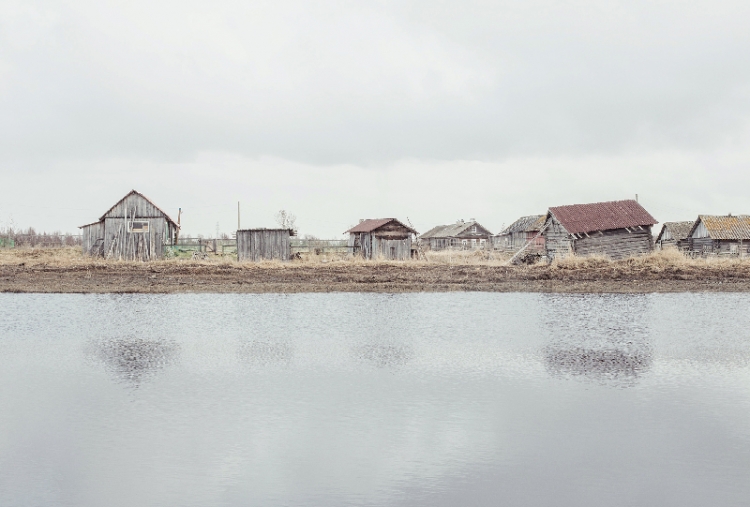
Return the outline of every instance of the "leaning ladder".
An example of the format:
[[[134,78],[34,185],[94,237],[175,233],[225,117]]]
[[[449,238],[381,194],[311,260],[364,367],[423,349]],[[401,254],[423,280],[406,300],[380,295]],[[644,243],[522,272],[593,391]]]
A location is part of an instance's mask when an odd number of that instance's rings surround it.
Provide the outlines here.
[[[549,227],[550,222],[548,220],[544,225],[537,234],[530,240],[520,249],[513,255],[509,261],[511,265],[535,240],[541,236],[544,231]]]

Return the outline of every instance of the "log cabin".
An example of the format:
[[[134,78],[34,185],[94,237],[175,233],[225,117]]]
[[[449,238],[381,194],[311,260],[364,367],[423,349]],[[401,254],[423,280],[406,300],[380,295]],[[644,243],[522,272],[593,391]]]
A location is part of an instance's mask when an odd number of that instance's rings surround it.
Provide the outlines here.
[[[531,215],[522,217],[517,220],[493,238],[494,249],[509,252],[515,252],[524,247],[530,241],[534,242],[525,250],[531,253],[544,251],[544,236],[539,234],[545,222],[546,215]]]
[[[700,215],[691,228],[689,234],[689,252],[693,255],[703,256],[712,255],[732,255],[745,256],[750,253],[750,215],[729,215],[723,216]]]
[[[688,238],[694,222],[692,221],[686,221],[682,222],[665,222],[655,241],[655,246],[657,249],[676,248],[681,251],[689,250],[689,242]]]
[[[163,258],[167,247],[175,244],[180,226],[160,208],[149,199],[139,192],[132,190],[116,203],[97,221],[80,227],[82,234],[82,249],[84,254],[103,257],[108,259],[131,260],[150,260]]]
[[[412,255],[412,247],[413,237],[418,234],[414,229],[405,225],[395,218],[386,218],[382,219],[364,219],[357,225],[345,232],[349,234],[348,248],[354,255],[369,259],[408,260]]]
[[[603,255],[615,260],[648,253],[653,250],[652,226],[658,222],[635,200],[616,201],[551,207],[546,216],[543,233],[545,240],[545,251],[548,259],[561,258],[571,255]]]
[[[434,251],[452,249],[462,250],[473,249],[484,249],[489,247],[492,233],[472,218],[468,221],[460,220],[453,224],[441,225],[435,227],[420,236],[421,243],[425,249]]]

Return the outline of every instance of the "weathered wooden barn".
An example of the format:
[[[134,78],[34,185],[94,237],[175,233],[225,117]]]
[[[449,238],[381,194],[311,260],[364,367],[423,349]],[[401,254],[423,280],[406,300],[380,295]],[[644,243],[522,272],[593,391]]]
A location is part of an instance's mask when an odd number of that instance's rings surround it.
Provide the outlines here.
[[[527,247],[527,251],[531,253],[544,251],[544,236],[539,234],[545,222],[546,215],[532,215],[521,217],[493,238],[494,249],[509,252],[515,252],[525,246],[528,242],[533,240],[533,243]]]
[[[676,248],[680,251],[689,249],[689,235],[694,223],[693,221],[687,221],[685,222],[665,222],[655,241],[655,246],[657,249]]]
[[[98,221],[81,227],[82,235],[82,247],[84,254],[102,256],[108,259],[135,260],[149,260],[161,258],[165,255],[165,247],[174,245],[180,226],[149,199],[139,192],[132,190],[107,211]]]
[[[468,221],[460,220],[453,224],[437,226],[423,234],[419,237],[424,248],[435,251],[449,249],[481,249],[488,248],[493,234],[475,220],[472,219]]]
[[[583,256],[596,254],[604,255],[614,259],[621,259],[650,252],[653,248],[652,226],[658,222],[635,200],[618,201],[551,207],[546,216],[543,233],[545,240],[545,250],[548,259],[561,258],[574,254]]]
[[[236,234],[238,261],[245,261],[278,260],[286,262],[291,259],[290,237],[295,235],[295,230],[285,228],[283,229],[250,229],[238,230]]]
[[[394,260],[408,260],[412,255],[412,247],[413,237],[418,233],[395,218],[385,218],[383,219],[371,219],[361,220],[358,225],[346,231],[349,235],[348,247],[354,255],[359,255],[367,259],[374,259],[378,258]]]
[[[750,251],[750,215],[739,215],[733,216],[732,214],[724,216],[700,215],[693,224],[689,233],[689,251],[694,255],[732,255],[747,256]]]

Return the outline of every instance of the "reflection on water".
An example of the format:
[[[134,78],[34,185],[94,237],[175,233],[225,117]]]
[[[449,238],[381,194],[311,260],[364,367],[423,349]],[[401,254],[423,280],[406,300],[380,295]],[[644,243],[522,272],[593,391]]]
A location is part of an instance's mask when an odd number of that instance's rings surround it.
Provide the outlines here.
[[[112,372],[119,378],[135,386],[139,385],[145,378],[154,374],[175,360],[179,352],[179,347],[176,343],[165,340],[159,341],[140,338],[124,338],[120,339],[110,339],[97,342],[94,347],[97,357],[106,365],[108,370]]]
[[[545,295],[543,309],[545,325],[551,338],[543,351],[546,366],[551,374],[579,377],[595,381],[624,386],[631,385],[652,366],[652,351],[649,342],[649,329],[650,311],[649,298],[644,295]]]
[[[291,505],[520,506],[744,505],[750,496],[750,362],[750,294],[574,295],[453,293],[449,294],[312,294],[127,296],[0,295],[0,506],[43,505],[71,507]],[[107,322],[94,332],[90,322]]]
[[[254,340],[248,343],[242,343],[239,348],[239,357],[243,360],[251,363],[266,364],[270,365],[274,364],[281,365],[289,364],[293,356],[293,349],[290,343],[261,341]]]

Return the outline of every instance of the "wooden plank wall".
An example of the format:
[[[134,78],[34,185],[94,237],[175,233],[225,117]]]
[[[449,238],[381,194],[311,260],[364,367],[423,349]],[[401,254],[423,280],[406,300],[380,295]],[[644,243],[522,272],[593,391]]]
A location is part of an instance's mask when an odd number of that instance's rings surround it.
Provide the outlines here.
[[[166,218],[165,214],[149,201],[136,194],[130,194],[105,214],[104,218],[126,218],[135,215],[136,219],[157,218]]]
[[[261,260],[280,260],[285,262],[290,260],[291,256],[290,241],[290,234],[288,229],[255,229],[253,230],[241,230],[237,231],[237,252],[239,261],[250,261],[257,262]]]
[[[137,260],[146,261],[164,257],[166,237],[168,233],[167,222],[165,218],[144,218],[137,216],[130,218],[106,218],[104,222],[105,226],[103,256],[108,259],[129,260]],[[150,230],[146,233],[136,232],[128,232],[128,224],[133,221],[148,221]]]
[[[372,258],[379,258],[391,260],[407,260],[411,258],[411,249],[412,241],[410,236],[404,239],[392,239],[385,237],[374,236],[372,242]]]
[[[98,240],[103,240],[104,236],[104,222],[99,222],[88,225],[81,228],[82,238],[82,251],[84,255],[102,255],[103,242]]]

